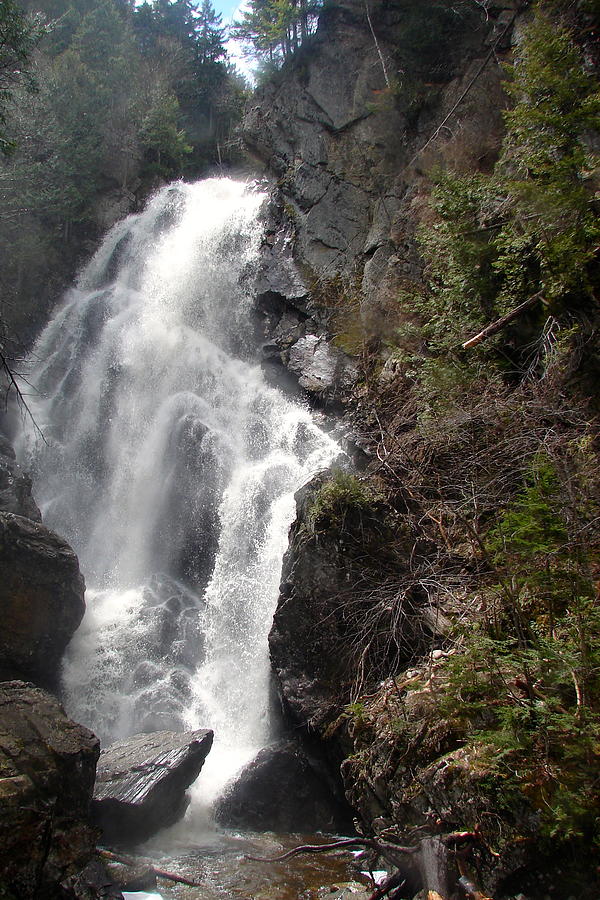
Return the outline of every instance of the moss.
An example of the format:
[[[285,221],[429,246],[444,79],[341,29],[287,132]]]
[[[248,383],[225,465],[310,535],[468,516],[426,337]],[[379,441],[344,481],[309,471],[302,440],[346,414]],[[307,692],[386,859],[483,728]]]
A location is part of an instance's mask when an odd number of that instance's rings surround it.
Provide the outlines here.
[[[381,499],[370,487],[354,475],[337,469],[331,478],[322,485],[313,498],[307,510],[306,523],[309,530],[313,533],[320,530],[338,529],[343,530],[348,516],[356,515],[373,508],[374,504]]]

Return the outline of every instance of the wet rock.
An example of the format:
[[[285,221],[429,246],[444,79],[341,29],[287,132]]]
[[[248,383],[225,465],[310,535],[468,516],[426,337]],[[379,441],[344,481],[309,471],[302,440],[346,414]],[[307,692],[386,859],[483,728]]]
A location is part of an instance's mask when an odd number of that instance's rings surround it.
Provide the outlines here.
[[[40,523],[11,513],[0,513],[0,565],[3,575],[0,585],[0,614],[3,625],[0,637],[0,678],[21,678],[51,689],[56,686],[63,652],[82,619],[84,611],[84,582],[75,553],[65,541]]]
[[[348,390],[358,377],[358,368],[351,358],[330,344],[322,336],[308,334],[297,341],[289,351],[289,369],[299,376],[299,385],[310,393],[321,397],[326,396],[331,397]]]
[[[0,895],[26,900],[41,900],[64,896],[58,884],[72,877],[76,878],[92,857],[98,833],[87,822],[100,743],[91,732],[69,720],[57,700],[38,687],[17,680],[0,684],[0,861]]]
[[[212,745],[213,732],[208,730],[178,733],[166,731],[136,735],[116,743],[102,751],[99,761],[92,810],[92,821],[103,830],[104,841],[121,845],[132,845],[146,839],[159,830],[176,822],[184,813],[189,801],[185,791],[197,777]]]
[[[225,825],[260,830],[288,832],[339,831],[351,826],[351,818],[348,808],[335,798],[323,774],[296,741],[285,741],[261,750],[252,762],[245,767],[236,781],[219,802],[216,812],[217,820]]]
[[[16,461],[14,449],[8,440],[0,433],[0,510],[29,518],[37,522],[41,521],[41,514],[31,495],[31,481],[29,477],[21,468]]]
[[[106,870],[112,882],[124,891],[136,892],[155,889],[157,885],[157,880],[155,872],[153,868],[147,865],[139,864],[128,864],[121,862],[109,861],[105,863]]]
[[[326,887],[320,888],[317,893],[318,900],[350,900],[350,898],[364,898],[373,896],[373,888],[367,885],[356,881],[351,882],[337,883]]]
[[[123,900],[123,895],[120,886],[106,865],[99,858],[94,858],[80,873],[67,879],[61,883],[61,900]]]

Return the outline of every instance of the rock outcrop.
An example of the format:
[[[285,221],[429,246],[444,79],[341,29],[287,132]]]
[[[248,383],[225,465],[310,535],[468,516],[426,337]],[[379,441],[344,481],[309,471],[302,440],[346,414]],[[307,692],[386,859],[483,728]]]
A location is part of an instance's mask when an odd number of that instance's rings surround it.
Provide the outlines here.
[[[334,796],[322,766],[315,766],[300,744],[294,741],[282,741],[259,752],[253,761],[248,764],[218,803],[216,814],[217,821],[229,826],[261,830],[287,832],[342,831],[351,825],[350,810]]]
[[[276,185],[265,213],[268,228],[257,288],[268,364],[279,363],[292,372],[311,401],[327,409],[350,401],[357,374],[349,355],[366,351],[370,340],[393,336],[398,326],[398,294],[420,280],[422,265],[415,235],[420,225],[427,224],[427,198],[431,190],[431,172],[437,165],[462,171],[490,171],[497,155],[503,131],[502,111],[506,105],[501,62],[508,52],[519,5],[515,0],[494,0],[479,4],[442,4],[434,0],[371,0],[369,22],[363,0],[345,0],[325,7],[310,46],[285,67],[281,75],[261,88],[244,121],[243,137],[248,150]],[[275,315],[276,297],[282,301],[280,315]],[[264,315],[264,297],[271,309]]]
[[[51,689],[56,688],[62,654],[84,614],[84,581],[79,569],[77,556],[67,543],[39,522],[23,516],[1,512],[0,517],[0,565],[3,575],[0,587],[0,613],[3,625],[0,641],[0,677],[6,679],[21,678]]]
[[[37,522],[41,522],[41,514],[31,494],[31,479],[21,468],[16,461],[15,451],[9,441],[0,432],[0,511],[8,512],[31,519]]]
[[[184,813],[189,801],[186,795],[187,789],[198,775],[212,745],[213,731],[199,730],[192,732],[159,732],[137,735],[116,743],[102,751],[98,765],[97,776],[92,807],[92,820],[102,830],[105,841],[121,845],[131,845],[145,840],[160,829],[175,823]]]
[[[92,860],[97,834],[87,821],[100,743],[91,732],[69,720],[56,699],[34,685],[16,681],[0,684],[0,895],[19,900],[43,900],[65,896],[60,885],[78,874]]]
[[[269,639],[271,658],[285,713],[295,727],[317,734],[328,724],[347,692],[348,680],[356,671],[357,662],[353,648],[359,645],[368,629],[373,628],[372,652],[381,667],[392,658],[396,664],[409,660],[420,652],[424,640],[431,636],[433,626],[425,599],[414,593],[406,597],[406,617],[396,626],[387,619],[386,580],[390,591],[398,590],[413,560],[427,550],[383,498],[362,490],[358,482],[351,479],[347,487],[343,475],[332,478],[326,473],[317,477],[297,494],[297,518],[290,531],[290,546],[284,558],[279,602]],[[390,633],[389,646],[379,646],[378,635],[386,635]],[[363,671],[372,663],[363,659]]]
[[[370,3],[370,24],[362,0],[344,0],[322,11],[318,31],[309,49],[285,70],[285,77],[271,80],[263,89],[244,120],[244,140],[250,152],[276,178],[289,228],[288,240],[308,288],[311,278],[332,279],[337,275],[354,276],[367,264],[367,282],[384,281],[395,268],[395,277],[419,271],[413,248],[409,247],[420,210],[419,196],[425,170],[450,159],[460,168],[485,168],[495,156],[502,131],[502,72],[497,62],[509,45],[515,2],[500,0],[457,10],[439,4],[376,0]],[[374,292],[380,294],[386,285],[380,283]]]

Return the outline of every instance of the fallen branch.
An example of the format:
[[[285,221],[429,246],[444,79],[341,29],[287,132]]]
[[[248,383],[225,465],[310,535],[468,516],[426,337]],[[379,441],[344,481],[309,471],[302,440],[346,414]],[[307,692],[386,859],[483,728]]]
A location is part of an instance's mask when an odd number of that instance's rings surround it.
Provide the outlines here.
[[[383,881],[369,898],[369,900],[382,900],[393,889],[403,887],[406,880],[403,873],[399,872],[396,872]]]
[[[286,860],[304,852],[317,853],[326,852],[342,848],[363,847],[377,851],[381,857],[391,860],[396,866],[395,854],[414,854],[419,852],[419,847],[407,847],[379,842],[372,839],[364,838],[345,839],[327,844],[313,845],[301,845],[275,857],[260,857],[246,854],[245,858],[253,861],[270,862],[277,862]]]
[[[142,862],[152,871],[157,878],[161,878],[188,886],[197,887],[202,887],[201,883],[184,877],[163,869],[156,866],[143,856],[136,859],[119,854],[109,850],[99,849],[98,852],[100,856],[108,860],[131,866],[135,866]]]
[[[462,344],[462,349],[469,349],[481,343],[489,337],[497,333],[501,330],[509,323],[531,307],[542,298],[541,291],[522,303],[510,312],[485,328],[479,333]]]
[[[468,900],[492,900],[492,898],[488,898],[481,892],[477,888],[468,877],[461,875],[457,882]]]

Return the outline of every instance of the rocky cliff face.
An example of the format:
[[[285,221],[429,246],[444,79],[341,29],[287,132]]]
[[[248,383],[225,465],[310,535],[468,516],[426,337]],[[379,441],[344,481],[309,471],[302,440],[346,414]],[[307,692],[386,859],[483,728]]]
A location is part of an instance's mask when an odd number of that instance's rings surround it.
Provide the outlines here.
[[[360,297],[358,315],[386,332],[386,310],[403,281],[418,278],[420,267],[413,240],[415,228],[422,220],[429,173],[436,164],[450,163],[459,170],[488,170],[496,158],[502,131],[503,94],[501,62],[507,51],[519,4],[514,0],[450,4],[404,0],[370,2],[370,24],[361,0],[345,0],[325,8],[313,45],[259,93],[244,122],[244,139],[251,153],[277,182],[273,234],[286,236],[288,254],[296,264],[296,276],[284,285],[276,279],[272,290],[289,297],[308,292],[321,323],[327,309],[330,329],[344,344],[344,322],[335,320],[336,298]]]
[[[93,857],[97,833],[87,822],[100,744],[91,732],[69,720],[55,698],[31,684],[10,680],[0,685],[0,860],[0,896],[18,900],[41,900],[69,896],[67,885]]]

